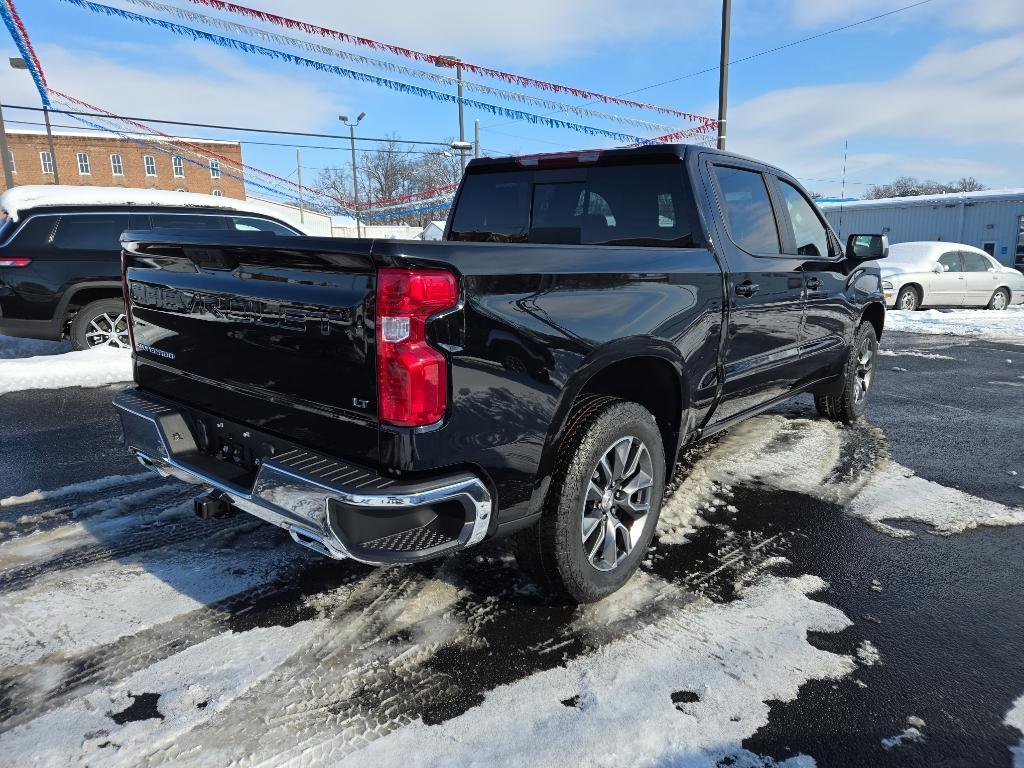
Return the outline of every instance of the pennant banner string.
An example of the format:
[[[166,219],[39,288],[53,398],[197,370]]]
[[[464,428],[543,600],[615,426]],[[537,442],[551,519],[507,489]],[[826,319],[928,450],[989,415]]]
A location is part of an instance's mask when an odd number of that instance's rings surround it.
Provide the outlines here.
[[[236,34],[254,36],[265,42],[292,47],[318,54],[326,55],[443,85],[457,86],[458,82],[456,78],[342,50],[312,41],[299,39],[282,34],[214,17],[152,0],[123,0],[130,5],[174,16],[192,24],[203,24]],[[517,103],[528,104],[555,112],[569,113],[579,117],[589,117],[608,120],[652,131],[676,131],[674,127],[637,118],[603,112],[589,107],[568,104],[523,93],[514,92],[480,83],[463,80],[463,88]]]
[[[452,68],[456,65],[451,59],[402,47],[292,19],[238,4],[221,0],[189,0],[196,4],[239,15],[266,23],[319,36],[332,38],[348,44],[361,46],[429,64]],[[577,98],[653,111],[695,122],[708,123],[717,128],[717,121],[713,118],[657,105],[594,92],[503,71],[466,62],[460,62],[463,69],[476,74],[499,79],[507,83],[545,91],[569,94]]]
[[[357,71],[212,33],[85,0],[63,0],[63,2],[98,13],[164,29],[182,37],[210,42],[224,48],[260,55],[382,87],[399,92],[450,103],[458,103],[460,99],[453,95]],[[512,120],[523,121],[556,129],[565,129],[593,136],[602,136],[627,144],[633,143],[644,144],[655,143],[650,139],[514,109],[472,99],[462,98],[461,102],[467,106]]]

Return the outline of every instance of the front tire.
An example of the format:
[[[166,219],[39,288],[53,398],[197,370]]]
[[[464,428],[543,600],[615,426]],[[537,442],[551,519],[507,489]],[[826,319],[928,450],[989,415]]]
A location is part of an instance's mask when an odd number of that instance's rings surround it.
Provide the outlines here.
[[[1005,288],[998,288],[993,294],[987,306],[987,309],[999,311],[1006,310],[1009,304],[1009,295]]]
[[[917,290],[912,286],[904,286],[899,292],[897,296],[895,309],[905,311],[917,311],[920,307],[920,296]]]
[[[834,421],[849,424],[859,421],[863,416],[877,363],[878,353],[878,340],[873,326],[868,322],[862,322],[855,333],[854,342],[849,354],[842,376],[842,390],[837,394],[814,394],[815,407],[821,416]]]
[[[74,350],[83,350],[105,346],[120,348],[130,348],[130,341],[123,299],[102,299],[88,304],[78,310],[71,323],[69,334]]]
[[[661,434],[651,413],[636,403],[601,397],[585,401],[573,412],[567,432],[561,443],[552,483],[538,524],[516,535],[517,558],[521,566],[553,597],[581,604],[599,600],[619,589],[632,576],[647,551],[656,527],[664,492],[666,466]]]

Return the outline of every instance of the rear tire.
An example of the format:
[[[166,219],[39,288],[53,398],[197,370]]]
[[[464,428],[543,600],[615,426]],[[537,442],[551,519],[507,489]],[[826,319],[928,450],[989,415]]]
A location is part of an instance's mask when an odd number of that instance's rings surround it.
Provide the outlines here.
[[[1009,295],[1006,289],[1002,288],[998,288],[993,294],[987,306],[988,309],[997,311],[1006,310],[1009,304]]]
[[[814,400],[817,411],[822,416],[833,421],[849,424],[859,421],[863,416],[877,363],[878,353],[878,340],[873,326],[868,322],[863,322],[858,328],[842,376],[842,390],[837,394],[814,394]]]
[[[905,311],[915,311],[920,309],[920,296],[916,288],[912,286],[905,286],[899,290],[896,300],[895,309]]]
[[[94,301],[79,309],[72,320],[70,328],[70,339],[75,350],[82,350],[105,346],[120,348],[131,348],[123,299],[118,298]]]
[[[516,554],[521,567],[555,599],[577,603],[595,602],[617,590],[632,576],[647,551],[657,524],[665,486],[665,459],[661,434],[653,415],[639,404],[607,397],[593,397],[576,406],[561,444],[549,492],[538,524],[516,535]]]

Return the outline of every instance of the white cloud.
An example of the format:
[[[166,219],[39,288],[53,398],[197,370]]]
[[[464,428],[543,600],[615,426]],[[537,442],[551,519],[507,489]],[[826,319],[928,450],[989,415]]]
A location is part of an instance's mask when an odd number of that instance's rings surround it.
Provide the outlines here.
[[[1024,27],[1024,3],[1018,0],[938,0],[912,10],[891,16],[887,24],[898,24],[913,23],[927,16],[938,17],[947,25],[981,31],[1011,31]],[[794,24],[803,27],[818,27],[828,25],[840,25],[898,9],[911,4],[912,0],[861,0],[853,4],[847,0],[792,0],[790,15]]]
[[[392,0],[384,13],[377,3],[338,3],[325,0],[272,0],[259,5],[261,9],[355,34],[405,46],[432,53],[448,54],[522,71],[526,65],[554,61],[593,52],[593,46],[703,32],[708,23],[718,24],[718,0],[692,0],[683,11],[674,0],[644,0],[641,6],[628,0],[521,0],[511,5],[485,4],[479,7],[457,0],[424,3],[417,0]]]
[[[854,146],[872,147],[899,142],[926,142],[947,147],[940,156],[911,157],[889,151],[849,157],[847,171],[884,174],[882,181],[905,172],[948,179],[963,174],[982,176],[991,184],[1019,184],[1024,168],[1023,153],[1014,148],[1003,166],[996,167],[960,157],[986,145],[1024,145],[1024,38],[1020,33],[959,50],[941,50],[925,56],[906,71],[889,80],[796,87],[773,91],[735,105],[729,112],[730,149],[774,161],[802,176],[835,175],[841,167],[843,141],[849,139]]]

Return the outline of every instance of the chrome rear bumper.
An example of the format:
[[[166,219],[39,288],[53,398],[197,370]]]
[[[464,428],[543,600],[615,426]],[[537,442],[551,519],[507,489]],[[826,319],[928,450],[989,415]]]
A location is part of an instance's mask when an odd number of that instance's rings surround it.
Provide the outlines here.
[[[121,420],[126,448],[144,465],[162,475],[216,489],[240,509],[288,530],[295,541],[335,559],[348,558],[375,565],[423,560],[478,543],[486,536],[492,515],[492,497],[481,479],[468,472],[461,472],[424,481],[404,482],[322,454],[295,447],[262,460],[250,484],[240,484],[218,477],[218,460],[200,453],[186,414],[172,403],[131,388],[117,395],[113,402]],[[344,523],[352,516],[360,518],[356,528],[387,534],[353,536]],[[378,531],[374,526],[377,521],[386,526]]]

